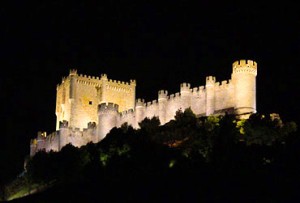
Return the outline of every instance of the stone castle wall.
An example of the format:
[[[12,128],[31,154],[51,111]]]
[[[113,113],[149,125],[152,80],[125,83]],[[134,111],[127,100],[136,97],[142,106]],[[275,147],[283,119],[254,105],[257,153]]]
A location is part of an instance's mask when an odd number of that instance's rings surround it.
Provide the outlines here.
[[[146,117],[151,118],[155,116],[159,117],[162,125],[168,122],[174,118],[176,111],[180,109],[183,110],[190,107],[195,114],[199,116],[203,115],[207,115],[206,111],[208,104],[207,95],[207,91],[206,86],[203,86],[191,88],[189,83],[182,83],[180,86],[180,92],[173,94],[168,95],[168,91],[164,90],[160,90],[158,93],[158,100],[154,100],[149,102],[145,102],[144,99],[136,99],[135,111],[130,110],[122,112],[118,115],[117,120],[117,127],[121,126],[122,124],[126,122],[131,125],[135,128],[139,128],[138,123],[142,121]],[[223,110],[230,109],[234,108],[234,87],[231,80],[228,81],[216,82],[213,83],[214,87],[213,91],[214,91],[213,95],[215,96],[214,100],[214,104],[210,105],[211,108],[213,108],[213,113]],[[213,78],[210,76],[209,79]]]
[[[57,86],[57,97],[56,106],[57,124],[56,131],[48,136],[44,133],[39,132],[37,138],[32,140],[30,154],[33,155],[39,150],[53,151],[58,151],[64,146],[69,143],[75,146],[79,147],[90,142],[98,142],[103,139],[110,130],[114,127],[119,127],[126,122],[135,128],[139,127],[139,123],[146,117],[150,118],[158,116],[162,125],[173,119],[178,109],[184,110],[190,107],[193,112],[198,116],[206,116],[214,114],[234,113],[244,118],[256,112],[256,86],[257,64],[251,60],[240,60],[233,63],[231,80],[225,81],[217,82],[215,77],[211,76],[206,77],[206,85],[192,88],[189,83],[184,83],[180,84],[179,92],[169,95],[167,90],[159,90],[157,100],[145,102],[144,99],[135,99],[135,89],[136,83],[134,79],[129,82],[124,82],[113,80],[109,80],[104,73],[100,78],[83,75],[78,75],[76,70],[71,70],[69,76],[63,79],[61,84]]]

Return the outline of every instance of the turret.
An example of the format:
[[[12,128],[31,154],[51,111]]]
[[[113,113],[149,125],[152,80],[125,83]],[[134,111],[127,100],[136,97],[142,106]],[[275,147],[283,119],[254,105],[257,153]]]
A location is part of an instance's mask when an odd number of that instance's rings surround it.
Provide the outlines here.
[[[205,85],[206,91],[206,114],[207,116],[213,114],[214,114],[215,108],[215,88],[216,78],[213,76],[207,76],[206,79],[206,87]]]
[[[118,118],[118,110],[119,106],[117,104],[111,103],[103,103],[98,106],[98,136],[99,140],[98,141],[102,140],[106,135],[112,128],[117,126]]]
[[[59,125],[59,142],[58,147],[60,151],[65,145],[67,145],[69,142],[68,138],[69,134],[69,125],[68,121],[64,120],[65,121],[61,121]]]
[[[140,99],[140,98],[136,100],[135,109],[135,113],[136,117],[135,115],[136,121],[136,127],[139,127],[138,124],[140,122],[145,118],[145,103],[144,99]]]
[[[248,118],[251,113],[255,113],[256,111],[256,84],[257,68],[257,64],[255,61],[251,60],[238,60],[233,63],[233,67],[232,78],[234,84],[235,106],[235,113],[241,117],[242,118]]]
[[[159,113],[158,111],[160,122],[162,125],[166,123],[166,111],[167,103],[168,91],[166,90],[160,90],[158,93],[158,97]]]
[[[191,87],[190,83],[181,83],[180,86],[180,93],[182,100],[182,108],[183,110],[191,106],[191,90],[190,86]]]

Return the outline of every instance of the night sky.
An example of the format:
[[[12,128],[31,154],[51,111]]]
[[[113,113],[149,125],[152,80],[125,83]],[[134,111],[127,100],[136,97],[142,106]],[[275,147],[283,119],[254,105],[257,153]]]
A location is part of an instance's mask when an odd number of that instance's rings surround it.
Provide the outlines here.
[[[247,4],[225,1],[221,4],[214,4],[209,1],[162,1],[158,3],[143,2],[133,3],[126,1],[91,1],[78,4],[62,3],[64,1],[53,1],[33,3],[29,4],[25,1],[8,1],[0,6],[0,51],[1,75],[0,83],[2,129],[0,145],[8,153],[13,152],[23,157],[29,153],[29,140],[35,137],[38,131],[46,131],[51,134],[55,129],[55,111],[56,85],[61,82],[62,77],[68,75],[70,69],[77,69],[78,73],[95,76],[105,73],[112,79],[127,81],[135,78],[137,82],[136,92],[138,97],[149,101],[157,98],[158,90],[165,89],[172,93],[178,92],[180,83],[189,82],[193,88],[205,84],[205,77],[209,75],[216,76],[218,82],[231,78],[232,62],[241,59],[252,59],[258,63],[257,89],[257,111],[263,113],[279,113],[284,121],[298,121],[300,76],[299,72],[300,8],[287,2],[255,3],[249,0]]]

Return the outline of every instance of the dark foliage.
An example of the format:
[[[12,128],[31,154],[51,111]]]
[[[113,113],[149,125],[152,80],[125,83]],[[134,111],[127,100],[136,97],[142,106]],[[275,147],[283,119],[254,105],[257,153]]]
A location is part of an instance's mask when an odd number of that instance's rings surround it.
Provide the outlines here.
[[[113,128],[107,136],[99,143],[90,143],[79,148],[67,144],[60,152],[39,152],[29,160],[27,168],[27,176],[31,181],[45,184],[55,180],[57,184],[45,192],[24,198],[23,200],[45,199],[45,202],[63,202],[67,201],[84,202],[230,202],[236,201],[241,202],[288,202],[297,198],[297,189],[300,179],[300,158],[300,141],[297,126],[294,122],[283,123],[280,119],[254,113],[248,120],[239,120],[233,115],[196,117],[190,109],[176,112],[175,119],[162,126],[156,117],[146,119],[140,123],[140,129],[134,129],[126,123],[119,128]]]

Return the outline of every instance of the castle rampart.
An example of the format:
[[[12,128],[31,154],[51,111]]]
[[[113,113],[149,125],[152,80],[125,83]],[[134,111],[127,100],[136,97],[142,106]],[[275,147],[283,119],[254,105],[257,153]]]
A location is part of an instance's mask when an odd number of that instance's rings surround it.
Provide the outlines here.
[[[170,95],[167,90],[159,90],[157,100],[146,102],[143,98],[135,99],[135,93],[136,81],[132,80],[125,82],[116,80],[108,79],[106,74],[102,74],[98,77],[77,74],[77,70],[70,70],[69,77],[63,77],[61,83],[57,87],[56,109],[57,123],[56,131],[48,136],[45,132],[39,132],[37,138],[32,140],[30,144],[30,154],[33,155],[39,150],[53,151],[58,151],[64,146],[69,143],[79,147],[90,142],[96,143],[103,139],[110,130],[114,127],[119,127],[126,122],[135,128],[139,127],[139,122],[146,118],[159,117],[161,125],[173,120],[177,110],[189,108],[198,116],[206,116],[214,114],[234,113],[238,115],[242,118],[246,118],[252,113],[256,113],[256,86],[257,62],[250,60],[237,60],[232,65],[232,74],[230,79],[219,82],[214,76],[207,76],[205,85],[192,88],[190,83],[184,82],[179,85],[179,92]]]

